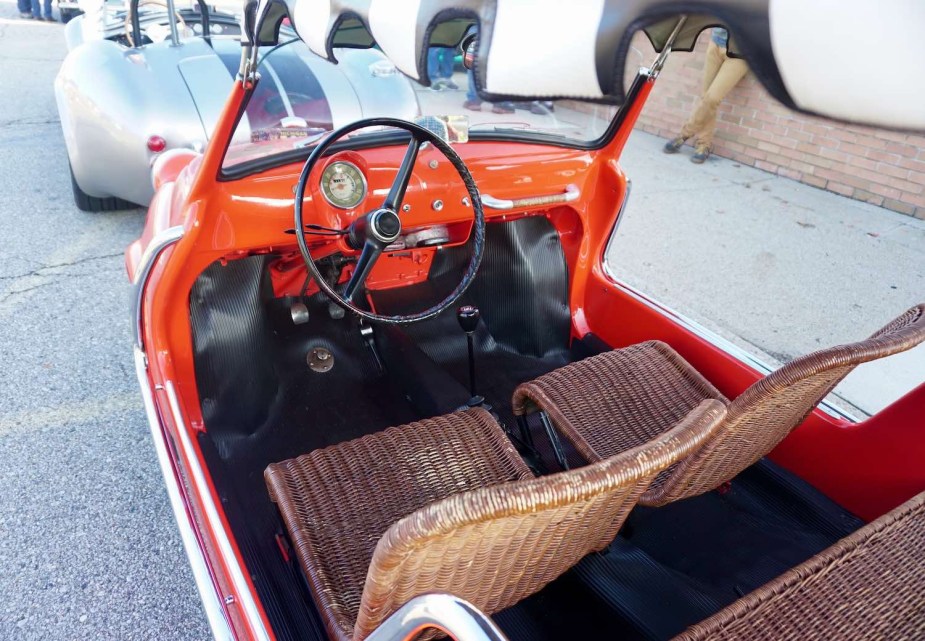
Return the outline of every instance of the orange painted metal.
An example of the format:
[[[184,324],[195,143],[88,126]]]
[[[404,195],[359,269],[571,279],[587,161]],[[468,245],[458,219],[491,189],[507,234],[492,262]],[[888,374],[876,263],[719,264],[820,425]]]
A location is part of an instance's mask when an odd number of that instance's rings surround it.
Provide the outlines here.
[[[176,435],[172,438],[180,468],[206,467],[194,433],[205,430],[196,386],[188,297],[199,274],[211,264],[263,253],[277,256],[270,270],[276,296],[299,294],[306,280],[293,235],[293,191],[302,165],[281,166],[231,183],[219,180],[223,151],[217,141],[229,139],[246,93],[237,82],[207,152],[176,173],[176,180],[165,180],[155,196],[142,237],[125,252],[129,276],[133,276],[144,247],[159,230],[182,224],[185,236],[165,252],[153,270],[143,304],[143,331],[152,382],[157,386],[171,380],[176,389],[186,425],[193,433],[191,450],[185,450]],[[621,127],[607,147],[594,151],[512,142],[472,142],[454,147],[472,172],[481,192],[507,200],[561,192],[573,184],[582,194],[574,203],[543,208],[485,212],[489,220],[507,220],[526,215],[547,216],[560,234],[570,276],[569,300],[574,337],[593,331],[614,348],[657,337],[671,344],[726,394],[734,397],[760,374],[616,285],[602,270],[604,250],[627,194],[627,180],[617,161],[653,84],[649,81],[629,109]],[[925,466],[903,472],[903,479],[876,496],[865,495],[861,483],[850,483],[851,465],[860,464],[861,450],[852,455],[852,446],[888,452],[871,444],[877,439],[916,440],[914,450],[922,461],[924,439],[902,427],[915,421],[925,400],[925,385],[877,417],[853,427],[817,410],[777,451],[778,460],[859,514],[872,517],[890,508],[912,490],[925,488]],[[400,215],[405,230],[444,223],[454,229],[454,242],[462,242],[471,225],[472,209],[463,203],[467,192],[453,167],[434,149],[422,149],[404,202],[411,208]],[[326,162],[345,159],[358,164],[368,178],[369,194],[356,210],[340,210],[323,200],[318,182],[322,167],[315,172],[305,202],[306,222],[341,229],[383,201],[404,153],[405,145],[334,154]],[[235,546],[232,558],[223,557],[214,541],[230,532],[222,514],[219,526],[204,519],[203,502],[211,499],[221,515],[221,504],[210,481],[203,487],[187,481],[188,508],[195,517],[219,595],[227,595],[226,613],[238,637],[253,638],[255,625],[237,608],[242,596],[230,580],[232,564],[244,565]],[[426,279],[435,249],[387,252],[368,281],[371,288],[396,287]],[[350,250],[342,238],[320,237],[310,241],[314,258]],[[848,464],[820,463],[821,453],[832,444]],[[162,410],[165,428],[174,434],[181,428]],[[168,407],[162,390],[155,395],[161,409]],[[869,484],[872,461],[864,461]],[[816,453],[809,459],[801,458],[803,450]],[[898,478],[882,469],[883,479]],[[270,630],[265,614],[261,614],[263,627]],[[436,198],[444,202],[439,210],[433,205]]]

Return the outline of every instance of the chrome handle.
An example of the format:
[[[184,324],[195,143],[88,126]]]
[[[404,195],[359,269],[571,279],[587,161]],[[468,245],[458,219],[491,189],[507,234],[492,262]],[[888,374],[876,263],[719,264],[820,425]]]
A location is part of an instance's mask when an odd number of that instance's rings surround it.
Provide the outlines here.
[[[480,196],[483,206],[499,210],[508,210],[525,207],[549,205],[570,203],[578,199],[580,195],[580,191],[576,185],[568,185],[564,193],[551,195],[530,197],[513,200],[507,200],[495,198],[487,194]]]
[[[491,619],[468,602],[449,594],[429,593],[412,599],[395,612],[367,637],[367,641],[406,641],[416,638],[421,631],[432,629],[439,630],[457,641],[507,641],[507,638]]]

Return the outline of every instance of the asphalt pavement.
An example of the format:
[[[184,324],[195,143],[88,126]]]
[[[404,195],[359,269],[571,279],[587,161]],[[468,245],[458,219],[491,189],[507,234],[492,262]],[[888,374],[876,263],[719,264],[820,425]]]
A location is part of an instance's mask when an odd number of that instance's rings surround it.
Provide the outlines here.
[[[128,287],[121,256],[125,246],[141,233],[144,215],[140,210],[99,214],[82,213],[73,206],[66,155],[51,85],[65,52],[62,25],[19,20],[13,3],[1,2],[0,7],[0,197],[0,640],[43,639],[208,639],[209,633],[164,489],[137,389],[131,352]]]
[[[51,85],[65,51],[61,25],[18,20],[14,3],[0,0],[0,94],[4,97],[0,115],[0,597],[0,639],[206,639],[209,633],[161,481],[133,372],[127,285],[121,251],[142,229],[143,211],[85,214],[73,206],[65,151]],[[925,224],[719,159],[697,168],[680,156],[662,156],[658,139],[638,133],[632,137],[623,162],[634,183],[631,205],[610,253],[616,272],[738,344],[778,363],[831,342],[860,338],[925,295]],[[875,372],[858,382],[853,404],[879,403],[902,386],[925,379],[922,351],[905,365]]]

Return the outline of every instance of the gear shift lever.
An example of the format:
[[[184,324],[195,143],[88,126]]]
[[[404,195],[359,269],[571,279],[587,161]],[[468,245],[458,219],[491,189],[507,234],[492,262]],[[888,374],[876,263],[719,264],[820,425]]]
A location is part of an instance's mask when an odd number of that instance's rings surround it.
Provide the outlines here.
[[[465,305],[458,308],[457,313],[457,319],[462,330],[466,333],[468,350],[469,380],[470,393],[474,399],[477,395],[476,391],[475,372],[475,360],[473,338],[474,333],[478,325],[480,318],[480,312],[477,307],[470,305]]]

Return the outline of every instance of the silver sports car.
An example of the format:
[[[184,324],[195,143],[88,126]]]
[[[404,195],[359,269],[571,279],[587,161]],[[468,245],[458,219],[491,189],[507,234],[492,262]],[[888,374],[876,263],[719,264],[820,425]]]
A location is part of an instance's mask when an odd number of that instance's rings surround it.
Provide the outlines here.
[[[92,1],[80,4],[85,13],[71,20],[64,29],[69,50],[55,81],[56,98],[71,169],[74,198],[80,210],[103,211],[148,204],[152,196],[151,167],[156,159],[172,148],[200,151],[210,136],[241,61],[239,18],[207,8],[203,1],[196,8],[175,8],[172,1],[131,0],[127,5]],[[281,48],[259,67],[266,80],[251,99],[235,135],[256,141],[298,137],[310,139],[360,118],[382,115],[412,120],[421,112],[413,85],[376,49],[338,49],[339,66],[312,54],[285,24],[280,35]]]

